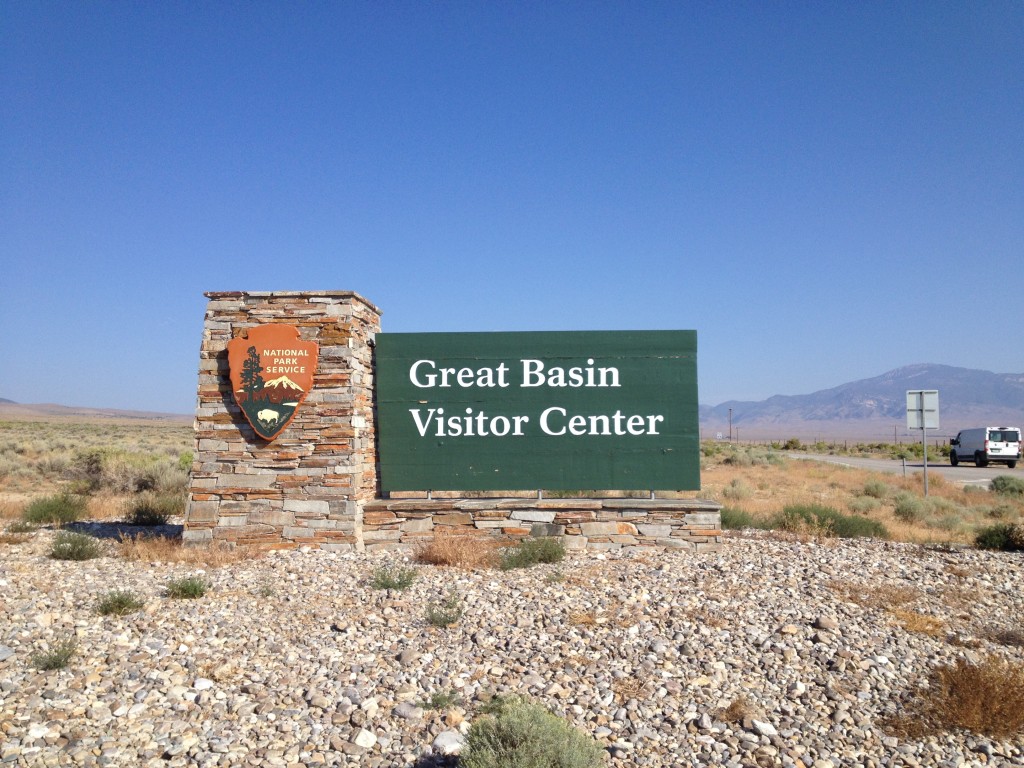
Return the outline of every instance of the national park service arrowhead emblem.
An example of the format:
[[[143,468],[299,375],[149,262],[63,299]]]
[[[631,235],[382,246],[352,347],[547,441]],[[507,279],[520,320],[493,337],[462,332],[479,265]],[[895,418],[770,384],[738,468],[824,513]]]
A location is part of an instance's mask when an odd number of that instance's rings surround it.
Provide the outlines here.
[[[274,440],[288,425],[311,388],[317,365],[318,347],[317,342],[301,341],[297,327],[281,324],[266,324],[249,329],[246,337],[236,337],[227,343],[229,372],[234,399],[258,435],[268,441]]]

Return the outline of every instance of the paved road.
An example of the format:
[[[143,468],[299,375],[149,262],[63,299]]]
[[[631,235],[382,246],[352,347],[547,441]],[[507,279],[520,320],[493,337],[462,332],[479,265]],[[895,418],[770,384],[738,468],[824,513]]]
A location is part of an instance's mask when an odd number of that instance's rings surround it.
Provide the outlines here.
[[[983,469],[970,464],[962,464],[953,468],[948,462],[948,458],[943,458],[935,464],[929,456],[928,468],[929,476],[936,474],[942,475],[948,481],[963,485],[976,485],[987,487],[993,478],[1000,475],[1011,475],[1024,478],[1024,465],[1018,464],[1017,468],[1011,469],[1002,464],[991,464]],[[862,458],[817,454],[789,453],[789,457],[820,461],[881,472],[904,474],[904,465],[902,460]],[[923,472],[923,466],[921,460],[907,460],[905,470],[908,476]]]

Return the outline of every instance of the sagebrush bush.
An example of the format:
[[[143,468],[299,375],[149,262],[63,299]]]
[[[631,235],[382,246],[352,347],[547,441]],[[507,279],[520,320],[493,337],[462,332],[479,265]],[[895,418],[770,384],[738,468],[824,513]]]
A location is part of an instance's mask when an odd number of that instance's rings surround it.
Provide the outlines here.
[[[463,610],[458,596],[453,589],[443,601],[431,601],[428,605],[426,613],[426,620],[431,626],[440,627],[446,627],[457,623],[463,615]]]
[[[499,567],[503,570],[509,570],[529,567],[541,563],[553,563],[560,562],[565,557],[565,546],[561,539],[554,537],[542,537],[521,540],[516,546],[501,549]]]
[[[210,586],[201,576],[189,576],[170,581],[166,588],[167,596],[176,599],[195,599],[203,596],[210,590]]]
[[[58,525],[64,525],[78,521],[85,516],[87,503],[85,497],[66,493],[50,496],[33,500],[25,509],[22,516],[25,522],[37,525],[53,524]]]
[[[733,478],[730,482],[722,491],[722,495],[726,498],[732,500],[741,500],[749,497],[753,494],[753,490],[739,478]]]
[[[774,520],[772,527],[797,532],[807,532],[842,538],[868,537],[873,538],[888,538],[889,532],[881,522],[857,515],[844,515],[834,508],[815,504],[799,504],[785,506],[783,510]]]
[[[388,589],[393,590],[403,590],[409,588],[416,579],[417,573],[414,568],[393,565],[379,567],[372,574],[370,582],[372,588],[380,590]]]
[[[157,454],[105,447],[84,449],[78,452],[70,469],[71,475],[83,492],[91,493],[101,490],[108,490],[117,493],[135,493],[143,491],[158,491],[166,493],[181,493],[186,489],[188,481],[188,471],[181,467],[181,459]]]
[[[890,494],[890,486],[884,482],[877,480],[872,480],[865,483],[863,490],[863,495],[877,499],[884,499]]]
[[[77,648],[77,641],[75,637],[70,636],[56,642],[53,646],[43,651],[33,654],[30,660],[31,665],[38,670],[47,671],[61,669],[67,666]]]
[[[13,522],[6,527],[5,532],[11,534],[25,534],[34,532],[39,529],[39,524],[23,520]]]
[[[101,544],[94,538],[83,534],[65,531],[61,531],[55,537],[51,546],[50,557],[57,560],[76,561],[81,561],[98,558],[104,554]]]
[[[756,527],[754,517],[748,512],[731,507],[725,506],[720,510],[721,522],[722,528],[726,530],[738,530],[751,527]]]
[[[171,517],[183,513],[185,500],[183,496],[176,493],[171,494],[146,491],[131,498],[128,504],[128,513],[126,522],[132,525],[143,526],[151,526],[166,525]]]
[[[1024,479],[1012,476],[1001,475],[994,478],[991,482],[990,487],[992,491],[1000,495],[1018,498],[1024,498]]]
[[[877,498],[870,496],[860,496],[852,499],[848,502],[848,506],[851,511],[858,514],[862,514],[876,510],[880,506],[880,502]]]
[[[96,611],[101,615],[125,615],[139,610],[144,606],[144,602],[129,590],[112,590],[103,595],[98,601]]]
[[[899,493],[895,499],[894,514],[898,519],[904,522],[911,523],[919,522],[924,518],[928,511],[928,506],[924,499],[919,498],[907,493]]]
[[[462,704],[462,699],[457,693],[450,691],[434,691],[427,700],[421,702],[420,706],[424,709],[440,711],[446,710]]]
[[[1006,551],[1024,551],[1024,525],[1011,523],[998,523],[979,530],[976,535],[975,542],[976,546],[983,549]]]
[[[490,708],[489,714],[475,719],[466,736],[466,745],[459,758],[461,768],[596,768],[602,764],[603,750],[598,742],[579,731],[563,720],[540,706],[515,697],[497,699]]]

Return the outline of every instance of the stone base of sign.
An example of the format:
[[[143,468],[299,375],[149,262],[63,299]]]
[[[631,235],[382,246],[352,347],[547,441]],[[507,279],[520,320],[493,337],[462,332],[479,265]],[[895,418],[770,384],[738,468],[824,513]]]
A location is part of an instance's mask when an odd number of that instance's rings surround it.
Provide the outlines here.
[[[626,548],[683,549],[701,552],[718,550],[722,542],[720,503],[698,499],[550,499],[497,498],[475,499],[420,499],[377,499],[364,505],[361,536],[365,549],[409,549],[441,532],[454,535],[492,536],[511,541],[533,536],[561,537],[569,550],[617,550]]]
[[[329,549],[361,549],[362,505],[377,496],[378,481],[373,394],[373,340],[380,327],[380,310],[354,292],[210,292],[200,356],[194,459],[183,537],[186,544],[213,541],[265,547],[312,545]],[[289,425],[272,443],[258,437],[235,401],[228,373],[227,343],[256,325],[282,323],[298,327],[301,339],[319,343],[319,358],[312,388]]]

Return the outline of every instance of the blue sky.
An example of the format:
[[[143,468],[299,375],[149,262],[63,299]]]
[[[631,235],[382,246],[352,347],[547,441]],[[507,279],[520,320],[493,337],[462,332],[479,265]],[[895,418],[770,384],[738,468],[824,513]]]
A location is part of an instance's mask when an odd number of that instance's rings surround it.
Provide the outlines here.
[[[697,329],[701,403],[806,393],[921,361],[1007,372],[1024,372],[1024,51],[1024,4],[1017,2],[815,3],[109,2],[6,2],[0,4],[0,287],[0,395],[17,401],[191,412],[207,290],[355,290],[382,308],[384,331]]]

